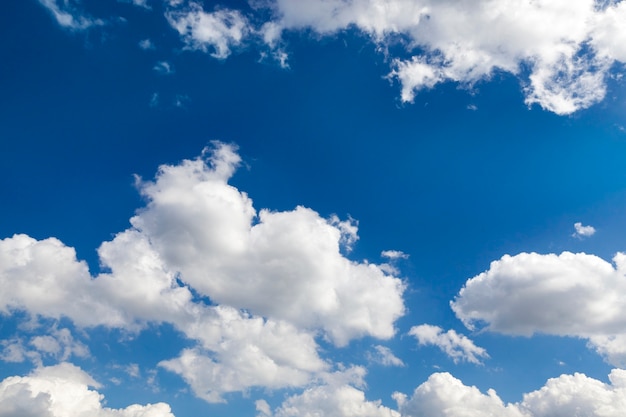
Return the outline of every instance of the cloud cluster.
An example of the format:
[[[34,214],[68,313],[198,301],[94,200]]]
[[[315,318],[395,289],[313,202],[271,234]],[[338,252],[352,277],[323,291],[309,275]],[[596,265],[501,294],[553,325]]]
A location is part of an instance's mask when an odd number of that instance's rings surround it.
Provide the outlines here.
[[[581,374],[565,375],[550,379],[541,389],[524,395],[522,402],[511,404],[504,404],[495,391],[490,389],[485,395],[473,386],[467,386],[448,373],[437,373],[430,376],[428,380],[418,387],[410,398],[400,393],[394,393],[402,417],[566,417],[575,416],[604,417],[616,417],[621,416],[626,405],[626,370],[616,369],[609,374],[610,385]]]
[[[255,8],[270,12],[271,18],[258,27],[236,10],[219,9],[206,13],[198,3],[177,1],[177,10],[169,15],[170,22],[191,48],[206,50],[210,46],[215,57],[224,58],[230,53],[230,47],[241,43],[244,38],[259,38],[272,47],[281,44],[282,35],[287,31],[311,30],[324,36],[354,27],[367,34],[383,49],[403,38],[408,57],[391,57],[392,67],[389,77],[400,82],[402,101],[411,102],[419,90],[432,87],[439,83],[451,81],[470,86],[499,72],[509,73],[520,78],[528,105],[536,104],[558,114],[568,114],[590,106],[602,100],[606,93],[606,79],[613,64],[626,62],[626,30],[618,23],[626,19],[626,3],[618,1],[600,4],[593,0],[567,1],[482,0],[470,3],[447,0],[357,0],[348,2],[340,0],[315,0],[304,3],[296,0],[276,0],[254,3]]]
[[[311,31],[321,36],[330,36],[347,29],[356,28],[367,35],[389,58],[391,65],[389,78],[401,84],[401,100],[411,103],[419,91],[449,81],[469,87],[498,73],[508,73],[520,79],[527,105],[538,104],[544,109],[563,115],[587,108],[603,99],[606,94],[606,81],[615,65],[626,63],[626,31],[621,23],[626,19],[626,1],[581,0],[574,2],[566,0],[481,0],[469,3],[452,0],[313,0],[304,3],[298,0],[267,0],[250,2],[252,7],[245,11],[216,6],[209,10],[197,0],[170,0],[166,2],[165,18],[189,49],[204,51],[219,59],[226,59],[236,49],[247,43],[267,48],[286,67],[287,54],[282,50],[284,33],[295,31]],[[105,23],[88,15],[73,1],[39,0],[53,15],[60,25],[71,30],[83,30]],[[389,52],[400,41],[405,51],[397,56]],[[144,1],[134,0],[134,4],[148,6]]]
[[[538,333],[584,338],[614,366],[624,366],[626,362],[626,305],[624,298],[626,291],[626,255],[619,253],[613,258],[613,265],[594,255],[565,252],[559,255],[551,254],[522,253],[515,256],[504,255],[500,260],[492,262],[488,270],[467,281],[451,305],[452,309],[468,328],[472,329],[479,325],[485,325],[487,330],[504,334],[529,336]]]
[[[339,346],[364,335],[387,340],[395,334],[394,321],[404,313],[404,282],[388,273],[385,266],[351,261],[342,254],[342,249],[356,240],[356,223],[332,217],[326,220],[313,210],[302,207],[283,212],[261,210],[258,216],[249,196],[227,183],[241,161],[233,146],[218,143],[200,158],[160,167],[155,181],[137,181],[141,192],[148,202],[131,220],[133,227],[116,235],[113,240],[102,244],[98,250],[103,272],[92,278],[85,263],[77,260],[75,251],[54,238],[37,240],[23,234],[0,240],[0,285],[13,291],[0,293],[0,313],[9,314],[19,309],[32,315],[55,319],[67,318],[80,327],[103,326],[133,332],[141,330],[148,323],[169,323],[198,345],[182,351],[179,357],[161,362],[161,366],[182,376],[198,396],[212,402],[223,401],[223,394],[256,386],[271,388],[303,386],[319,373],[327,371],[330,365],[320,358],[315,338],[321,336]],[[62,355],[51,334],[32,342],[42,351]],[[194,293],[210,300],[210,304],[195,300]],[[6,355],[20,353],[15,348]]]
[[[123,409],[114,409],[103,407],[102,402],[103,396],[89,387],[99,388],[99,384],[86,373],[79,368],[68,363],[63,363],[54,366],[37,368],[32,374],[22,377],[12,376],[0,382],[0,417],[83,417],[87,416],[98,417],[174,417],[168,405],[163,403],[143,405],[135,404]]]
[[[417,326],[411,328],[408,334],[416,338],[420,346],[432,345],[436,346],[444,352],[456,363],[460,361],[465,361],[476,364],[481,364],[481,358],[488,358],[489,356],[484,348],[479,347],[474,344],[472,340],[463,335],[460,335],[451,329],[445,333],[441,327],[425,324]]]

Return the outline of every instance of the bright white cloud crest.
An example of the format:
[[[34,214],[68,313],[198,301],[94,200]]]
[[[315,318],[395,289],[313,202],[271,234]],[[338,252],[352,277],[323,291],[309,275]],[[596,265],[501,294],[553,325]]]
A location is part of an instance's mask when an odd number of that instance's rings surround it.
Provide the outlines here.
[[[174,417],[168,405],[163,403],[152,404],[144,406],[140,405],[132,405],[123,409],[114,409],[103,407],[102,402],[103,396],[89,387],[101,387],[90,376],[79,368],[68,363],[62,363],[55,366],[38,368],[31,375],[23,377],[9,377],[0,383],[0,417],[85,417],[89,416],[98,417]]]

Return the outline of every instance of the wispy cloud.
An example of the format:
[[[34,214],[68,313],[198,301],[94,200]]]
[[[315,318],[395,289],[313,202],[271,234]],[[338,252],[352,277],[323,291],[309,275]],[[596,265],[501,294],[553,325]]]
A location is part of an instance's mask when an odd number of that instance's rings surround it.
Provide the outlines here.
[[[56,20],[59,25],[65,28],[76,31],[85,30],[95,26],[100,26],[104,25],[104,20],[93,18],[80,9],[79,5],[76,1],[70,0],[39,0],[40,4],[49,10]]]
[[[477,346],[468,338],[451,329],[445,333],[441,327],[425,324],[421,325],[410,328],[408,334],[415,337],[418,341],[419,345],[425,346],[432,345],[437,347],[444,352],[456,363],[460,361],[465,361],[476,364],[482,364],[481,359],[489,357],[485,349]]]

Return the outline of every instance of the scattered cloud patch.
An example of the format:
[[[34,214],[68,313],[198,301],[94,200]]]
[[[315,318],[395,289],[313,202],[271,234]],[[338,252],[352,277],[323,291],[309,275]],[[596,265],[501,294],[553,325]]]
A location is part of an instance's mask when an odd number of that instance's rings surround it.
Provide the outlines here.
[[[39,0],[39,3],[47,9],[53,16],[59,25],[69,30],[80,31],[88,29],[92,27],[105,25],[103,20],[91,17],[84,12],[79,7],[80,3],[75,0]]]
[[[405,365],[403,361],[399,358],[394,355],[390,348],[380,345],[375,345],[373,348],[374,351],[369,353],[368,357],[370,361],[380,364],[384,366],[397,366],[401,367]]]
[[[591,347],[604,356],[607,361],[616,366],[626,366],[626,313],[622,296],[626,291],[626,254],[618,253],[613,259],[613,265],[594,255],[564,252],[560,255],[552,254],[522,253],[514,256],[506,255],[499,260],[492,262],[488,270],[467,281],[451,305],[458,318],[470,329],[484,325],[486,330],[505,334],[530,336],[535,333],[577,337],[587,339]]]
[[[464,335],[460,335],[451,329],[445,333],[441,327],[425,324],[417,326],[411,328],[408,334],[416,338],[420,346],[426,346],[430,345],[438,347],[456,363],[460,361],[464,361],[476,364],[482,364],[481,359],[489,357],[485,349],[477,346],[468,338]]]
[[[580,239],[592,236],[596,233],[596,229],[592,226],[588,225],[589,226],[583,226],[581,222],[576,222],[574,225],[575,231],[573,235],[572,236]]]
[[[155,50],[156,48],[153,42],[149,39],[142,39],[138,44],[139,48],[143,50]]]
[[[167,11],[166,16],[169,23],[180,35],[188,48],[208,52],[215,58],[224,59],[230,55],[232,48],[240,46],[250,30],[250,25],[247,19],[238,10],[218,9],[212,12],[205,12],[201,3],[191,2],[180,8],[176,7]],[[170,6],[179,6],[179,2],[170,2]]]

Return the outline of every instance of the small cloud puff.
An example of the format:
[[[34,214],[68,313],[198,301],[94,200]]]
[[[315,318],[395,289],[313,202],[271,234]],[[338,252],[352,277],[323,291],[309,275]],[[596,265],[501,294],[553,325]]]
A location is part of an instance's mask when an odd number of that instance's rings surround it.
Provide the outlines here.
[[[596,230],[593,226],[587,225],[589,226],[583,226],[581,222],[576,222],[574,225],[575,231],[576,232],[571,235],[574,237],[581,239],[587,237],[593,236],[596,232]]]
[[[478,347],[470,339],[463,335],[459,335],[452,329],[444,333],[442,328],[432,325],[424,324],[419,326],[415,326],[411,328],[408,334],[415,337],[421,346],[432,345],[436,346],[444,352],[456,363],[460,361],[465,361],[476,364],[481,364],[481,358],[488,358],[489,356],[484,348]]]
[[[160,74],[166,75],[173,74],[174,72],[173,68],[169,62],[165,61],[159,61],[153,68],[153,70]]]

